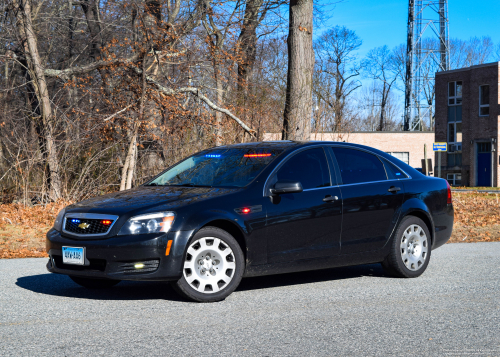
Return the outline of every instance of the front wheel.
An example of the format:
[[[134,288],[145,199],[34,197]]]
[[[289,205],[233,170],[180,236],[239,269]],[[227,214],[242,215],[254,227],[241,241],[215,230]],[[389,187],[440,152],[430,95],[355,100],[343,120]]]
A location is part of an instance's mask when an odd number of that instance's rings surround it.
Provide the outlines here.
[[[200,230],[193,238],[189,244],[183,265],[183,274],[181,279],[172,284],[175,290],[188,299],[199,302],[213,302],[223,300],[233,292],[239,284],[242,278],[244,270],[244,255],[238,243],[230,234],[223,230],[215,227],[207,227]]]
[[[412,278],[420,276],[426,269],[429,263],[431,252],[431,247],[430,234],[427,226],[420,218],[413,216],[406,216],[402,221],[396,230],[395,235],[391,243],[391,252],[382,263],[385,272],[392,276],[402,278]]]
[[[101,289],[108,288],[112,287],[120,282],[120,280],[104,279],[99,279],[80,277],[73,276],[69,276],[73,281],[79,285],[89,289]]]

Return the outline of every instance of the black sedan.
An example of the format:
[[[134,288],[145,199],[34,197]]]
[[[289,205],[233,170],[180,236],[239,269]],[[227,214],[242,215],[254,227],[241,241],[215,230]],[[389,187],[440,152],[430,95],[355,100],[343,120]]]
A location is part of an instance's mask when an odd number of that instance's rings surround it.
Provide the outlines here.
[[[54,226],[47,234],[46,248],[50,258],[46,268],[51,272],[68,275],[73,281],[87,288],[111,287],[122,280],[169,281],[178,292],[192,300],[206,302],[222,300],[235,290],[243,277],[265,275],[380,262],[387,273],[395,277],[412,278],[422,274],[429,263],[432,250],[446,243],[451,235],[454,217],[450,188],[446,180],[426,176],[390,155],[372,148],[348,143],[277,141],[222,146],[199,152],[172,166],[145,184],[133,189],[93,198],[68,206],[58,214]]]

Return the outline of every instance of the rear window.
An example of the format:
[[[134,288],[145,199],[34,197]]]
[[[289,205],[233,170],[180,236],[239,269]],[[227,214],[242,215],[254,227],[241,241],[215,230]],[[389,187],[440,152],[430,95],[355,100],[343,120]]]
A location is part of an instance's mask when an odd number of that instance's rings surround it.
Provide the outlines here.
[[[263,149],[255,150],[246,148],[230,149],[224,149],[222,148],[201,152],[190,157],[171,168],[149,183],[147,185],[160,186],[181,186],[204,187],[242,187],[247,185],[271,162],[283,152],[279,149]]]
[[[349,184],[387,180],[387,176],[383,165],[378,157],[369,153],[359,150],[334,147],[333,150],[340,169],[343,184]]]
[[[408,176],[402,171],[394,165],[386,160],[384,160],[384,164],[386,168],[387,174],[389,179],[399,179],[408,178]]]

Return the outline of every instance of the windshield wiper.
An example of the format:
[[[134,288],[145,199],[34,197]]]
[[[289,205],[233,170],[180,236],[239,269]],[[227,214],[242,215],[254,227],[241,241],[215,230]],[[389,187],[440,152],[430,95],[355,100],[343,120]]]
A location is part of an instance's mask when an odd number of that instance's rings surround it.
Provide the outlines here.
[[[207,185],[200,185],[192,183],[183,183],[185,184],[181,184],[173,185],[174,186],[191,187],[207,187],[211,188],[213,186]]]

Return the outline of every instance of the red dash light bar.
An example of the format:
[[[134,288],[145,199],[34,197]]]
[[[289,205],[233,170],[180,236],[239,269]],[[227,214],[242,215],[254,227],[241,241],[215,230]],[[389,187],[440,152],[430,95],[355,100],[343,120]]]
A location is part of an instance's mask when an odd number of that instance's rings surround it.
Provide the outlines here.
[[[110,220],[103,220],[102,219],[101,224],[106,225],[111,225],[112,221]]]
[[[268,153],[264,154],[245,154],[244,157],[268,157],[272,155],[271,153]]]

